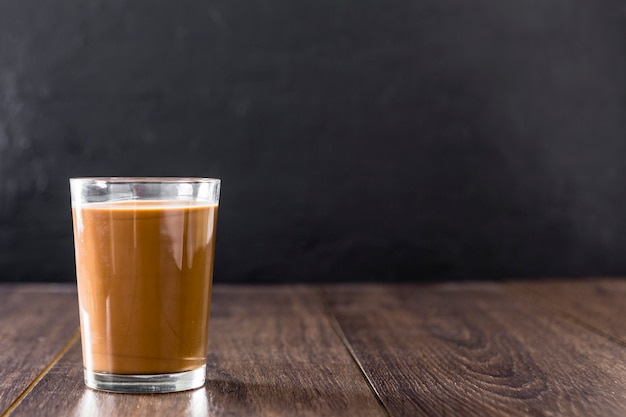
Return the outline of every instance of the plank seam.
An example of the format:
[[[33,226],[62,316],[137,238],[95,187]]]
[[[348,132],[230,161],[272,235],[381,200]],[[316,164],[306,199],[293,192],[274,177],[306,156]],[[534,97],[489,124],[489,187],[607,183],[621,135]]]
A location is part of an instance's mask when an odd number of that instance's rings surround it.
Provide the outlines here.
[[[387,417],[392,417],[392,415],[372,381],[366,372],[362,364],[335,316],[332,311],[324,295],[324,290],[318,287],[318,294],[327,319],[335,332],[348,352],[351,358],[356,365],[358,369],[377,401],[384,411]]]
[[[8,407],[0,416],[1,417],[8,417],[20,404],[25,398],[35,387],[70,348],[80,337],[80,332],[78,329],[69,340],[52,359],[48,364],[33,380],[24,390]]]

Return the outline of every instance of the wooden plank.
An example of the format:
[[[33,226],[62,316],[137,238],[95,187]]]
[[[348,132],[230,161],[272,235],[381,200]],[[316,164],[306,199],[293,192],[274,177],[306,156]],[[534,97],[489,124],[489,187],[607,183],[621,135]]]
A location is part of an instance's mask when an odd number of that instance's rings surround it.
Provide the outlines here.
[[[93,391],[83,387],[79,345],[74,346],[42,380],[24,400],[11,416],[117,416],[191,415],[196,416],[272,416],[287,415],[310,416],[386,416],[385,412],[330,323],[319,297],[319,291],[310,287],[216,286],[214,290],[209,348],[208,380],[205,388],[188,392],[160,395],[142,395],[114,394]]]
[[[361,365],[392,416],[517,416],[540,415],[595,416],[626,416],[626,348],[594,333],[523,297],[508,293],[498,284],[469,283],[425,286],[409,285],[385,286],[325,286],[325,297]]]
[[[79,324],[76,289],[71,285],[31,285],[3,284],[0,288],[0,414],[9,407],[27,388],[56,356],[77,332]]]
[[[619,340],[622,344],[626,344],[626,278],[600,278],[596,279],[560,280],[515,282],[510,285],[526,290],[583,323]]]
[[[68,416],[85,417],[146,416],[183,416],[204,417],[226,415],[232,415],[216,408],[213,402],[213,395],[205,388],[185,392],[157,395],[146,395],[116,394],[96,391],[86,388],[83,383],[83,374],[81,362],[81,350],[80,343],[75,343],[63,358],[53,367],[33,390],[19,405],[10,416]]]

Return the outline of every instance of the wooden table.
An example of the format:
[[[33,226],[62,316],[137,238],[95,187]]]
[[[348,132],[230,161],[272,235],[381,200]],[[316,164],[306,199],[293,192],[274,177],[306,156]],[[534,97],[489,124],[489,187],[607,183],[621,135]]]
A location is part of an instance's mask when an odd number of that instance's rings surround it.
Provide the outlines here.
[[[83,387],[75,286],[69,285],[0,285],[0,416],[25,416],[411,416],[626,416],[626,279],[593,279],[496,283],[488,282],[417,285],[250,286],[215,286],[213,300],[207,386],[201,389],[173,394],[132,395],[97,392]]]

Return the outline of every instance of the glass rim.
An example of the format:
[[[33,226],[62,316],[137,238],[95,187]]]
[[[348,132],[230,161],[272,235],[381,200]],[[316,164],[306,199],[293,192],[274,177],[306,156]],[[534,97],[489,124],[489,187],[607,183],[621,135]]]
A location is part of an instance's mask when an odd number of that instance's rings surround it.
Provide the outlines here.
[[[204,177],[72,177],[68,179],[71,182],[102,182],[123,184],[126,183],[217,183],[221,182],[221,179]]]

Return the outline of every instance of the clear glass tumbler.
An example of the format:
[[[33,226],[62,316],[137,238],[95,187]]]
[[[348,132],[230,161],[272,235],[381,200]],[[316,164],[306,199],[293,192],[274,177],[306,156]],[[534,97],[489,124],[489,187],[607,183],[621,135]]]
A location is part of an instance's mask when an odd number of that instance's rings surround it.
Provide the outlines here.
[[[221,180],[204,178],[71,178],[70,182],[85,385],[94,389],[117,392],[154,393],[181,391],[204,386],[205,378],[216,223]]]

